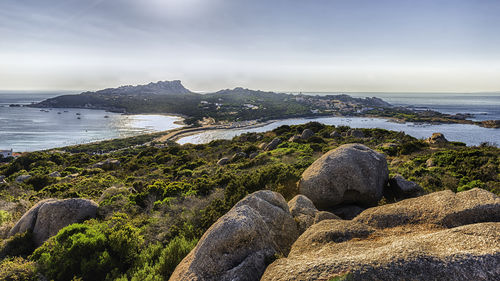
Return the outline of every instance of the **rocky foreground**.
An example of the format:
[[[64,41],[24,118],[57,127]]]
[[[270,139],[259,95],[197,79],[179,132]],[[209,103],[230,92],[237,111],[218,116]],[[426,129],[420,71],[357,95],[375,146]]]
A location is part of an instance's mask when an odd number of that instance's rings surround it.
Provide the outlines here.
[[[415,280],[498,280],[500,273],[500,198],[491,192],[477,188],[455,194],[449,190],[426,194],[420,186],[397,175],[389,175],[385,156],[361,144],[346,144],[324,154],[305,170],[297,185],[300,194],[287,202],[281,194],[268,190],[261,190],[246,196],[215,222],[204,234],[196,246],[175,268],[169,280]],[[99,207],[95,202],[85,199],[48,199],[39,202],[23,215],[10,231],[9,236],[30,232],[34,245],[40,246],[66,226],[95,216]],[[434,135],[429,141],[439,142],[445,137]]]
[[[385,157],[362,145],[355,144],[342,146],[326,154],[305,171],[299,185],[301,193],[312,196],[299,195],[287,203],[280,194],[270,191],[259,191],[247,196],[222,217],[203,235],[198,244],[177,267],[170,280],[497,280],[500,273],[500,197],[480,188],[456,194],[450,191],[443,191],[380,206],[366,209],[350,220],[345,220],[334,214],[345,215],[345,208],[362,210],[381,199],[388,179]],[[400,178],[392,182],[406,182],[403,187],[414,186]],[[421,192],[417,185],[414,195]],[[392,189],[401,187],[393,184]]]

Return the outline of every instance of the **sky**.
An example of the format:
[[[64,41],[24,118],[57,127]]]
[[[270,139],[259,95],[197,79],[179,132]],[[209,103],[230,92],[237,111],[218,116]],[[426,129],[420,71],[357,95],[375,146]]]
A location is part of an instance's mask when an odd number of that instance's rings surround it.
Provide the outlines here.
[[[141,84],[162,80],[182,80],[186,87],[195,91],[213,91],[241,86],[247,88],[278,91],[369,92],[467,92],[500,91],[500,0],[495,0],[214,0],[0,0],[0,90],[92,90],[123,85]]]

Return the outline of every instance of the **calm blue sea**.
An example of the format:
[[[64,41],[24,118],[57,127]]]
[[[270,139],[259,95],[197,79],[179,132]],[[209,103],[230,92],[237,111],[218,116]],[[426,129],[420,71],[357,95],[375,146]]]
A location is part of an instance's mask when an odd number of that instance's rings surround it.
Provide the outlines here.
[[[409,106],[422,109],[429,109],[449,114],[464,113],[470,113],[475,115],[474,120],[496,120],[500,119],[500,93],[347,93],[355,97],[371,97],[376,96],[394,105]]]
[[[21,107],[9,107],[10,104],[28,104],[66,93],[60,92],[54,93],[0,92],[0,149],[12,149],[19,152],[40,150],[109,139],[132,136],[151,132],[169,130],[181,126],[173,122],[183,120],[179,117],[160,115],[125,115],[98,110],[78,109],[47,109],[48,113],[37,108]]]
[[[178,117],[161,115],[124,115],[97,110],[73,109],[52,109],[45,112],[37,108],[21,107],[9,107],[10,104],[29,104],[69,92],[0,92],[0,149],[8,149],[12,148],[16,151],[32,151],[103,140],[137,135],[150,132],[169,130],[181,126],[173,123],[182,119]],[[419,108],[427,108],[446,113],[473,113],[476,120],[500,119],[500,93],[474,94],[397,93],[348,93],[355,97],[377,96],[395,105],[412,106]],[[428,137],[434,132],[442,132],[449,140],[465,142],[469,145],[477,145],[483,142],[500,144],[500,129],[488,129],[470,125],[453,124],[433,125],[407,123],[399,124],[376,118],[354,118],[322,117],[315,120],[328,124],[365,128],[381,128],[405,132],[410,135],[420,138]],[[228,139],[245,132],[251,131],[260,132],[272,129],[285,124],[299,124],[308,122],[314,119],[296,119],[280,120],[264,127],[242,130],[208,131],[181,139],[178,143],[205,143],[218,138]],[[329,93],[307,93],[324,95]]]
[[[416,138],[427,138],[435,132],[442,132],[448,140],[464,142],[468,145],[477,145],[486,142],[500,146],[500,129],[483,128],[475,125],[453,124],[444,124],[438,125],[406,123],[402,124],[392,122],[386,119],[374,118],[319,117],[321,118],[303,118],[280,120],[265,126],[251,129],[241,129],[210,131],[182,138],[178,142],[182,144],[187,143],[207,143],[215,139],[230,139],[245,132],[262,132],[274,129],[282,125],[303,124],[312,121],[316,121],[330,125],[345,125],[357,128],[379,128],[397,131],[402,131]],[[500,93],[479,93],[475,94],[461,93],[346,93],[355,97],[378,97],[394,105],[409,106],[421,109],[430,109],[449,114],[464,113],[475,114],[473,120],[500,120]],[[334,95],[340,93],[302,93],[312,95]]]

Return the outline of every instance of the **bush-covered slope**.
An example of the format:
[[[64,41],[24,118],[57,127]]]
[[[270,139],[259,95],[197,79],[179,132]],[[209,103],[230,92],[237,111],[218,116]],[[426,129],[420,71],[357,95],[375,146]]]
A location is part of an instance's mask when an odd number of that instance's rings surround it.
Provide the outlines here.
[[[4,239],[0,250],[1,268],[11,268],[6,274],[35,274],[34,266],[44,275],[55,280],[68,280],[74,277],[89,280],[91,275],[103,280],[165,280],[206,230],[244,196],[257,190],[268,189],[279,192],[288,200],[298,193],[296,183],[302,173],[311,163],[325,152],[345,143],[363,143],[386,154],[391,173],[398,173],[421,184],[427,191],[449,189],[457,191],[480,187],[499,194],[500,149],[488,146],[467,147],[460,143],[448,143],[440,145],[431,145],[402,133],[378,129],[360,129],[365,137],[346,136],[350,128],[327,126],[315,122],[296,126],[283,126],[269,132],[246,134],[229,140],[221,140],[202,145],[152,144],[144,146],[130,146],[152,140],[141,136],[136,139],[107,141],[100,144],[82,145],[57,151],[28,153],[0,167],[0,175],[6,175],[7,184],[0,184],[1,233]],[[97,219],[69,226],[36,250],[29,243],[29,233],[5,239],[6,232],[30,206],[44,198],[65,198],[76,197],[93,199],[100,205]],[[277,137],[283,141],[275,150],[265,151],[259,148],[262,143],[267,143]],[[287,141],[307,128],[315,132],[314,136],[293,142]],[[16,182],[17,176],[30,174],[31,178],[22,182]],[[230,159],[227,165],[218,165],[217,161],[225,156]],[[117,151],[104,154],[94,153],[110,147]],[[258,153],[256,158],[233,156],[242,151],[247,156]],[[333,131],[345,134],[341,137],[329,137]],[[108,159],[119,160],[112,163]]]

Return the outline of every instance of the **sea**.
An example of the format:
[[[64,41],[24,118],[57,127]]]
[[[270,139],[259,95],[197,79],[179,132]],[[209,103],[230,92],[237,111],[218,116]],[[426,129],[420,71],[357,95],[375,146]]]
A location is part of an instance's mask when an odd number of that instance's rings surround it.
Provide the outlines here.
[[[26,105],[64,94],[69,94],[66,92],[0,92],[0,150],[7,149],[12,149],[17,152],[35,151],[104,140],[134,136],[142,134],[173,129],[181,126],[175,121],[183,121],[181,117],[165,115],[127,115],[109,112],[103,110],[50,108],[43,109],[27,107],[10,107],[11,104]]]
[[[107,112],[103,110],[46,108],[42,109],[27,107],[10,107],[11,104],[26,105],[64,94],[75,94],[67,92],[14,92],[0,91],[0,149],[12,149],[17,152],[34,151],[117,138],[133,136],[148,133],[168,130],[180,127],[179,122],[183,118],[170,115],[129,115]],[[301,124],[314,121],[332,125],[346,125],[359,128],[380,128],[404,132],[418,138],[427,138],[435,132],[441,132],[451,141],[459,141],[471,145],[478,145],[485,142],[500,146],[500,129],[483,128],[475,125],[455,124],[442,124],[438,125],[406,123],[402,124],[379,118],[341,117],[319,117],[317,118],[299,118],[278,120],[264,126],[247,129],[234,129],[206,131],[179,139],[178,143],[207,143],[216,139],[229,139],[245,132],[263,132],[285,125]],[[500,93],[352,93],[346,93],[355,97],[378,97],[394,105],[409,106],[419,109],[430,109],[446,113],[470,113],[474,115],[473,120],[483,120],[500,119]],[[310,95],[323,95],[340,93],[303,93]]]
[[[308,122],[315,121],[330,125],[344,125],[356,128],[379,128],[396,131],[402,131],[409,135],[421,139],[429,138],[434,132],[442,132],[448,140],[463,142],[470,146],[486,143],[493,145],[500,146],[500,129],[485,128],[474,125],[460,124],[416,124],[411,122],[403,123],[397,123],[387,119],[377,118],[349,117],[318,117],[316,118],[301,118],[278,120],[265,126],[248,129],[241,129],[206,131],[179,139],[178,143],[182,144],[189,143],[207,143],[216,139],[230,139],[245,132],[263,132],[272,130],[282,125],[304,124]],[[469,113],[474,116],[469,119],[477,121],[500,119],[500,93],[380,93],[344,93],[354,97],[378,97],[396,106],[406,106],[421,110],[429,109],[448,114]],[[343,93],[301,93],[308,95],[334,95]]]

